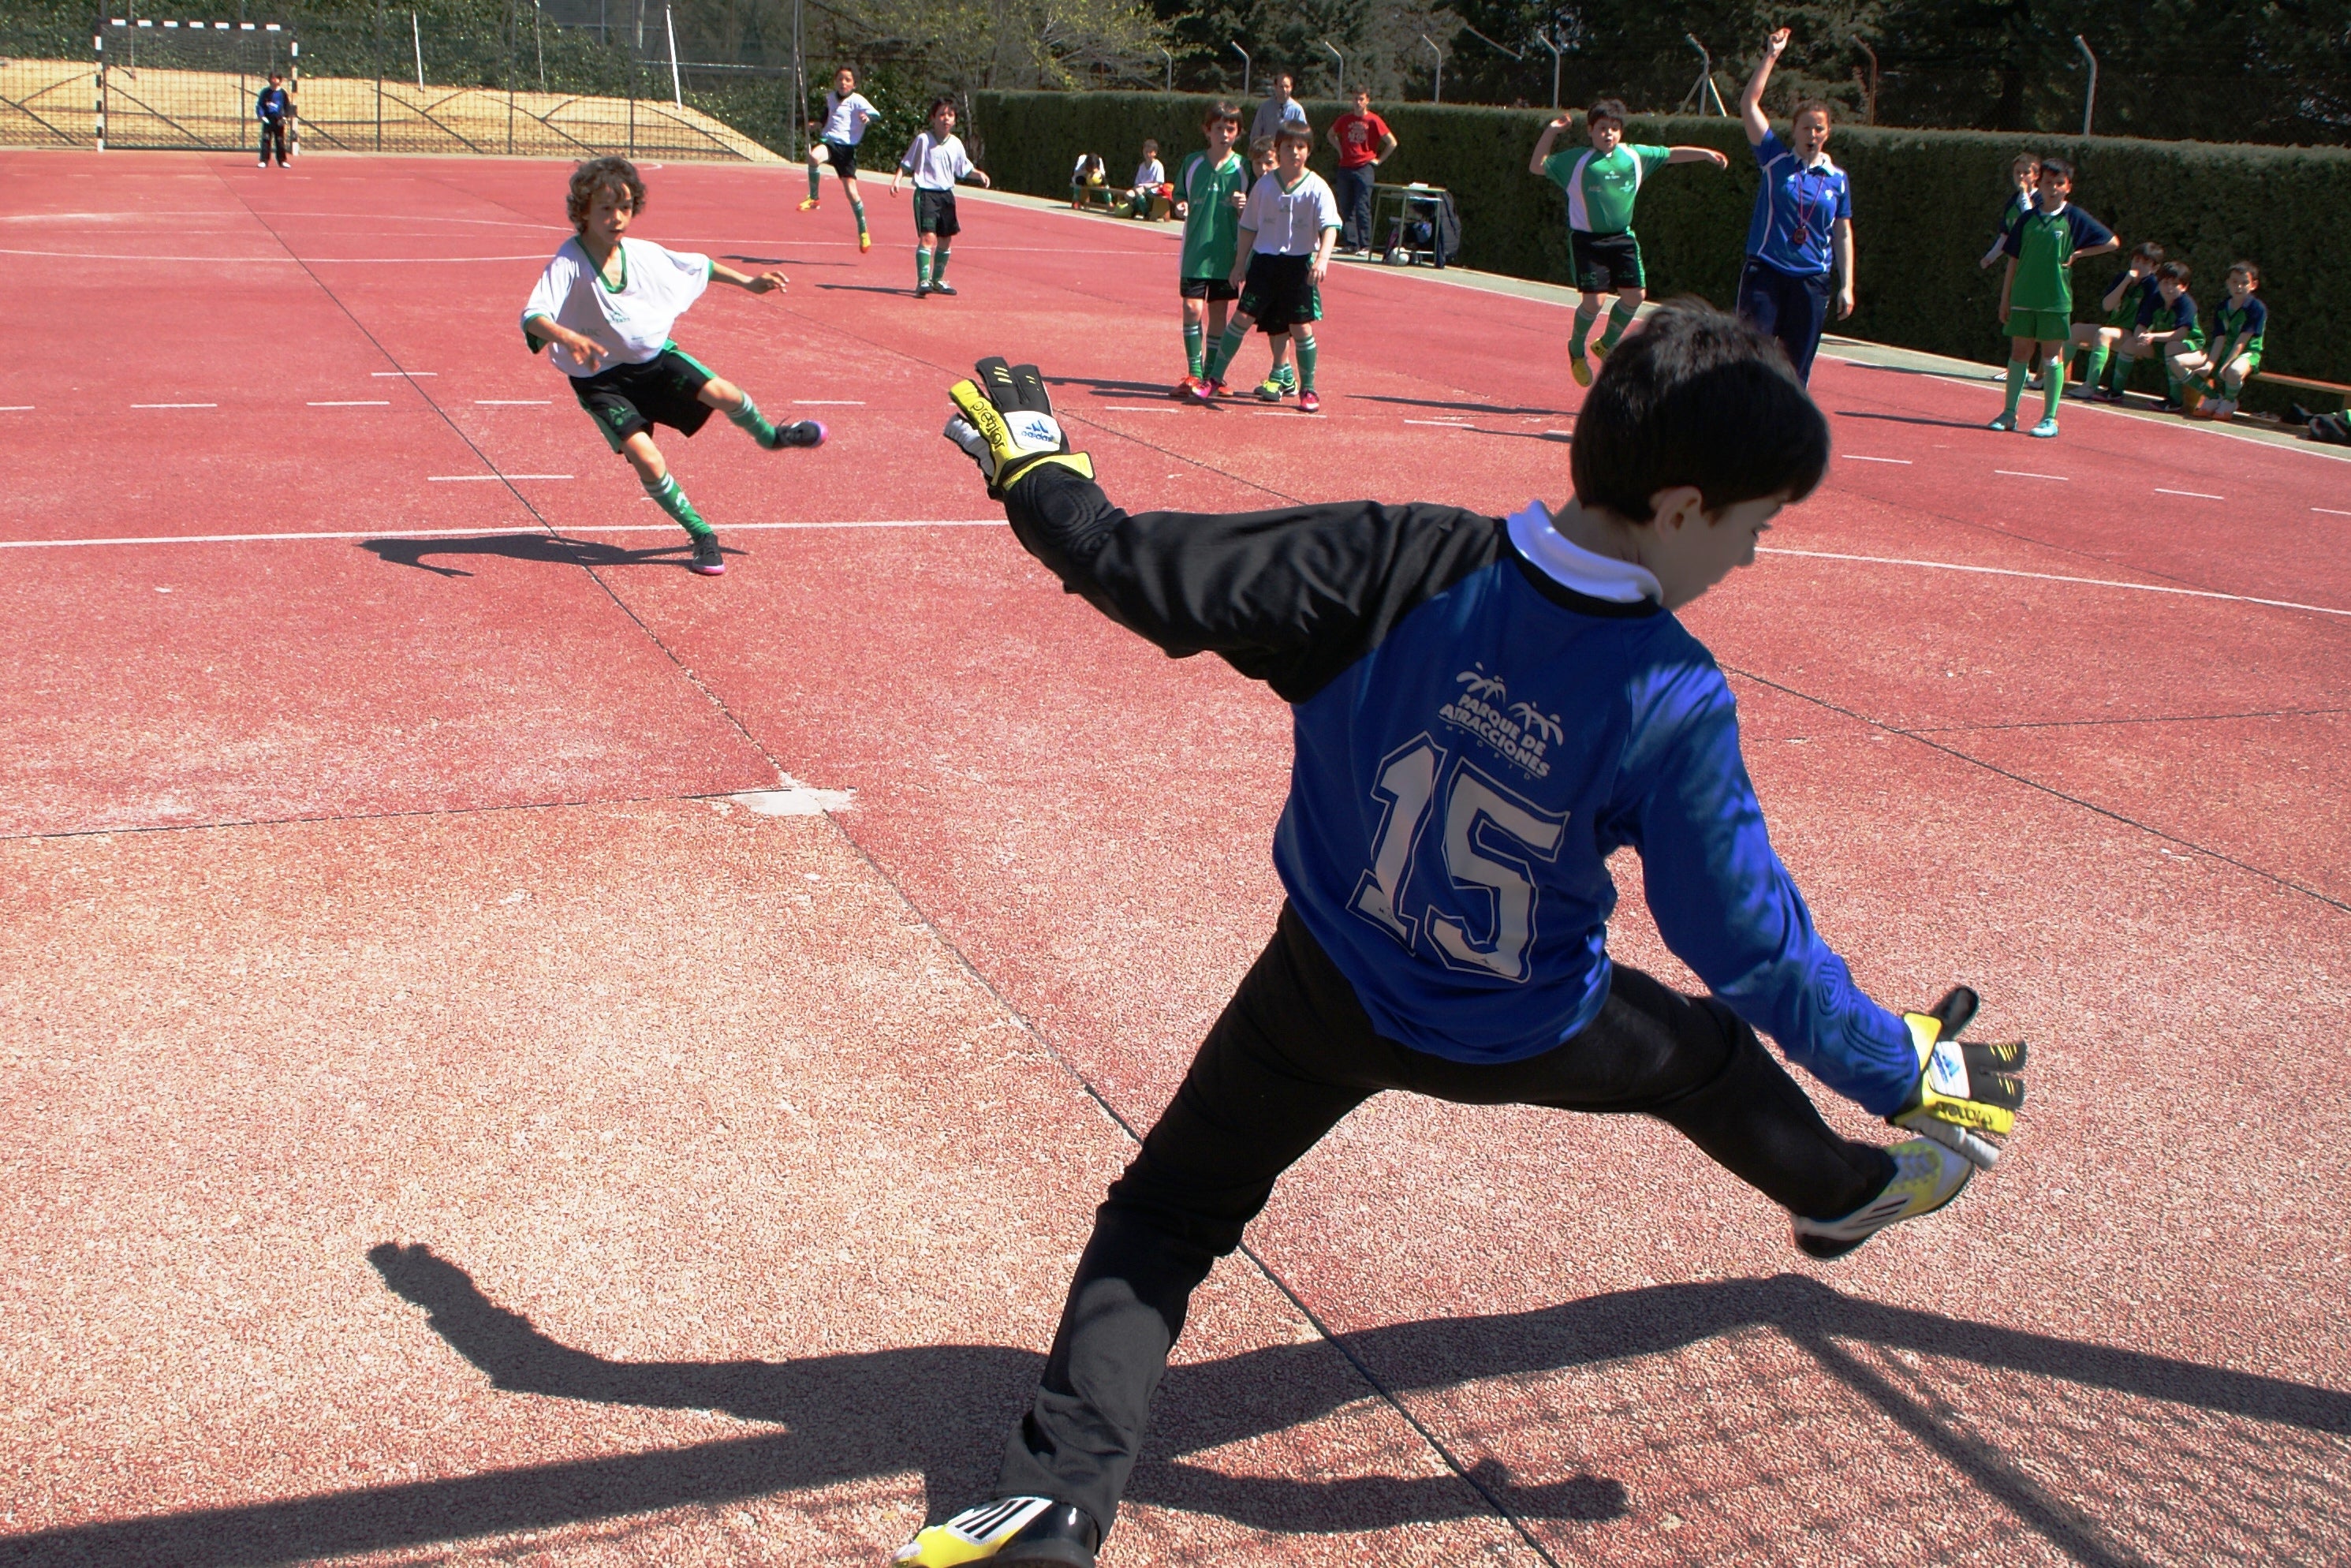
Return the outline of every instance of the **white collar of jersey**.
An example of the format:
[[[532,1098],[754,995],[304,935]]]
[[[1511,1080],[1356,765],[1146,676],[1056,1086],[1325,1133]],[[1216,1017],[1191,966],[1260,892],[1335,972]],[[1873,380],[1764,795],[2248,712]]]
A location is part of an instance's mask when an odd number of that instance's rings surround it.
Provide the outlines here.
[[[1572,591],[1605,601],[1630,604],[1651,599],[1662,603],[1662,587],[1652,572],[1636,563],[1602,556],[1570,541],[1555,528],[1550,510],[1538,499],[1506,519],[1512,546],[1548,577]]]

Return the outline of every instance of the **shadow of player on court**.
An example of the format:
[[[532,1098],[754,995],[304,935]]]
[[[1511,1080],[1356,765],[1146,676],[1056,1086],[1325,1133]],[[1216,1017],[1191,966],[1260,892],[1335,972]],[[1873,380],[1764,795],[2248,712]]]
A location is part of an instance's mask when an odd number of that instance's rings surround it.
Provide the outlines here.
[[[2032,1419],[2005,1427],[2006,1445],[1983,1436],[1984,1417],[1953,1410],[1917,1358],[1942,1357],[1981,1389],[1985,1373],[2041,1380],[2006,1395],[2037,1406],[2107,1393],[2164,1403],[2153,1418],[2176,1425],[2180,1407],[2268,1426],[2234,1434],[2246,1464],[2301,1433],[2351,1435],[2351,1393],[1852,1298],[1803,1275],[1646,1286],[1516,1313],[1416,1321],[1171,1367],[1128,1497],[1136,1502],[1217,1516],[1268,1531],[1324,1534],[1501,1514],[1542,1536],[1559,1532],[1523,1521],[1604,1521],[1627,1516],[1632,1500],[1621,1481],[1585,1473],[1525,1486],[1490,1458],[1458,1476],[1237,1477],[1182,1459],[1313,1422],[1344,1407],[1667,1355],[1761,1329],[1809,1354],[1825,1376],[2074,1562],[2117,1567],[2144,1558],[2092,1514],[2099,1499],[2058,1496],[2038,1479]],[[368,1257],[391,1291],[422,1310],[430,1331],[502,1390],[600,1404],[719,1412],[783,1429],[686,1446],[186,1512],[105,1521],[6,1538],[13,1562],[157,1561],[196,1567],[394,1550],[921,1472],[931,1518],[990,1494],[1004,1437],[1033,1389],[1042,1356],[1030,1350],[980,1344],[931,1345],[768,1362],[624,1362],[563,1344],[485,1295],[463,1269],[423,1246],[382,1244]],[[1593,1446],[1620,1449],[1661,1411],[1585,1416]],[[1693,1386],[1687,1402],[1702,1416],[1711,1396]],[[1769,1415],[1754,1440],[1776,1442]]]
[[[659,546],[634,550],[601,541],[579,539],[548,533],[507,533],[459,537],[417,538],[385,537],[360,541],[360,547],[387,563],[414,568],[444,577],[471,577],[473,573],[458,567],[434,565],[425,558],[492,557],[528,562],[592,568],[611,568],[644,565],[682,565],[690,554],[691,541],[682,537]]]

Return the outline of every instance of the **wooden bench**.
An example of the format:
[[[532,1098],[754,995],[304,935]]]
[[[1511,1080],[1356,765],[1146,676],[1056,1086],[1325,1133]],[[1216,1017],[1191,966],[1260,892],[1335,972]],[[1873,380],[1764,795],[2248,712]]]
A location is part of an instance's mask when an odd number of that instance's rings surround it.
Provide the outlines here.
[[[2343,402],[2346,410],[2351,410],[2351,386],[2325,381],[2283,374],[2264,370],[2255,371],[2250,379],[2310,391],[2331,393]]]

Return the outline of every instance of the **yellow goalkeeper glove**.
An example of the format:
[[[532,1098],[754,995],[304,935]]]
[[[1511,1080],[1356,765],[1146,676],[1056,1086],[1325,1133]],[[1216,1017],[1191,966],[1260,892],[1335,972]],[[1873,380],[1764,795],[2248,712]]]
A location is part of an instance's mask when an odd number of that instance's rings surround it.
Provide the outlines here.
[[[1036,365],[1008,366],[1002,357],[990,356],[977,362],[974,380],[958,381],[947,392],[957,412],[942,433],[975,460],[988,482],[988,496],[999,501],[1019,478],[1037,465],[1062,465],[1088,479],[1095,477],[1089,456],[1074,452],[1052,411],[1050,398]]]
[[[1921,1062],[1921,1075],[1903,1105],[1888,1118],[1891,1123],[1939,1142],[1986,1170],[1996,1165],[2001,1148],[1991,1139],[2009,1136],[2025,1097],[2026,1045],[2022,1042],[1988,1044],[1958,1039],[1976,1012],[1979,998],[1973,989],[1959,986],[1947,994],[1932,1012],[1904,1014]]]

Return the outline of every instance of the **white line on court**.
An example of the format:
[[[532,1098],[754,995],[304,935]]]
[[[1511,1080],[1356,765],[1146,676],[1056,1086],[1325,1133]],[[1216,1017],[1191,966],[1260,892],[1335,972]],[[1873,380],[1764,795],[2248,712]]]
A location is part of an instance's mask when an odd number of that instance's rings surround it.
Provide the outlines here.
[[[131,406],[134,409],[159,410],[180,409],[207,409],[215,408],[219,405],[214,402],[170,402],[166,403],[135,403]]]
[[[2162,487],[2156,487],[2156,493],[2197,498],[2216,499],[2224,499],[2225,497],[2209,493],[2195,492]]]
[[[0,412],[29,412],[34,411],[36,405],[0,405]]]
[[[474,400],[476,406],[549,406],[552,400],[511,399],[504,400],[487,400],[479,399]]]
[[[793,406],[866,406],[864,400],[794,400]]]
[[[427,482],[494,482],[508,480],[569,480],[575,476],[568,474],[476,474],[458,476],[428,476]]]
[[[2070,482],[2069,476],[2050,475],[2022,471],[1996,470],[1995,474],[2009,476],[2016,476],[2059,482]]]
[[[301,256],[282,255],[246,256],[169,256],[148,253],[77,253],[26,249],[0,248],[0,254],[45,258],[107,260],[185,264],[257,265],[363,264],[406,265],[465,264],[544,260],[545,252],[501,256],[418,257],[360,256],[355,257]]]
[[[402,378],[436,377],[438,372],[404,371],[370,372],[371,376],[377,378]]]
[[[2342,517],[2351,517],[2351,511],[2346,511],[2313,506],[2310,509],[2314,512]]]
[[[1854,454],[1841,455],[1844,460],[1903,465],[1912,465],[1912,460],[1874,456]]]
[[[475,528],[424,530],[395,529],[249,533],[193,536],[135,536],[116,538],[0,540],[0,549],[124,546],[388,538],[412,539],[530,534],[534,538],[552,537],[531,530]],[[982,519],[903,519],[852,521],[730,523],[729,534],[755,531],[802,531],[883,528],[1004,528],[1001,517]],[[659,524],[589,526],[563,530],[563,536],[637,533],[680,533],[676,525],[666,521]]]
[[[1096,405],[1096,412],[1186,413],[1181,406],[1168,405]]]
[[[389,400],[339,400],[337,401],[314,401],[308,402],[307,406],[320,407],[390,406]]]
[[[1816,551],[1759,546],[1757,553],[1781,556],[1986,575],[2253,604],[2350,618],[2351,610],[2159,584],[2138,583],[2001,568],[1899,558],[1881,558],[1837,552]]]
[[[1469,422],[1462,420],[1433,420],[1406,418],[1401,422],[1407,424],[1438,426],[1451,428],[1468,428]]]

